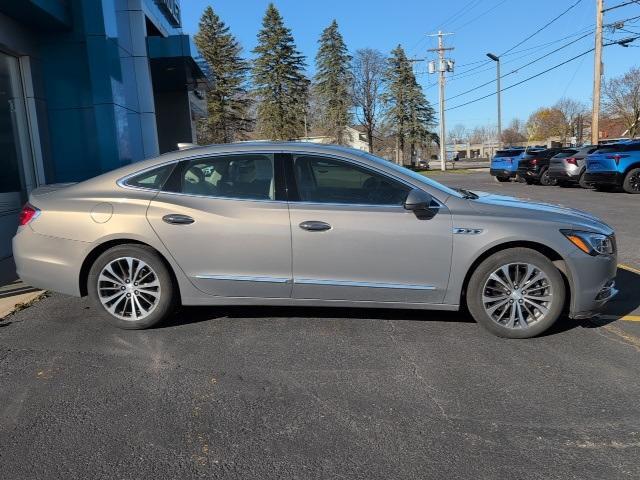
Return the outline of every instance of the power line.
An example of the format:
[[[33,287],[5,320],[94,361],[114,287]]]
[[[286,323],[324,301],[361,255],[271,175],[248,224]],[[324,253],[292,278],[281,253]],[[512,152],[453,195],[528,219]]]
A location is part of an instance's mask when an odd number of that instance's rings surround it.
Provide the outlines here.
[[[457,27],[458,30],[463,28],[476,21],[491,12],[496,9],[507,1],[509,0],[502,0],[497,4],[493,7],[478,15],[473,18],[465,23]]]
[[[527,67],[567,47],[576,43],[584,38],[591,35],[591,32],[590,32],[580,37],[553,50],[535,59],[524,65],[522,65],[503,75],[499,78],[504,78],[515,73],[519,70]],[[470,89],[447,99],[448,100],[454,99],[481,88],[488,85],[496,82],[496,78],[487,82]]]
[[[579,4],[584,0],[578,0],[561,13],[536,31],[518,43],[498,56],[502,56],[509,52],[513,50],[544,30]]]
[[[628,1],[624,3],[616,5],[613,6],[602,10],[602,14],[603,13],[619,8],[632,4],[640,4],[637,0],[633,0],[635,1]]]
[[[501,89],[500,92],[508,90],[547,73],[588,54],[594,51],[596,48],[592,48],[575,56],[567,60],[529,77],[518,82]],[[497,92],[494,92],[464,103],[450,107],[445,110],[453,110],[467,105],[472,104],[497,94]],[[620,44],[621,40],[602,45],[604,47],[616,44]],[[637,40],[640,36],[636,36],[623,40],[630,41]]]

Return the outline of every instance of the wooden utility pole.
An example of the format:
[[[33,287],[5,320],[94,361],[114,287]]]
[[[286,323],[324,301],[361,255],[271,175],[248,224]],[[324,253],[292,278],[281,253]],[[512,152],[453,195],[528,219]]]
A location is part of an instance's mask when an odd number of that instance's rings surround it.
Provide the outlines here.
[[[593,99],[591,130],[591,143],[597,146],[599,139],[599,122],[601,99],[602,63],[603,35],[603,22],[604,0],[596,0],[597,7],[596,18],[594,61]]]
[[[443,36],[448,35],[452,35],[452,33],[444,33],[440,31],[436,34],[429,35],[438,37],[438,48],[428,50],[438,53],[438,58],[437,69],[429,67],[429,73],[435,73],[436,69],[439,73],[439,106],[440,128],[439,134],[440,140],[440,152],[441,170],[446,171],[446,141],[445,118],[445,73],[453,71],[453,61],[445,59],[445,52],[453,49],[452,47],[444,48]]]

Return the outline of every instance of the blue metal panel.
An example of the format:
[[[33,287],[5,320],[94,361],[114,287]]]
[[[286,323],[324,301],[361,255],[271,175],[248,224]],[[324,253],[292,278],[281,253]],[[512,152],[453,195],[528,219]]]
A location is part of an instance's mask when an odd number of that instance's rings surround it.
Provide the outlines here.
[[[0,11],[22,22],[45,29],[57,30],[58,29],[68,29],[71,25],[71,17],[67,0],[0,0]]]

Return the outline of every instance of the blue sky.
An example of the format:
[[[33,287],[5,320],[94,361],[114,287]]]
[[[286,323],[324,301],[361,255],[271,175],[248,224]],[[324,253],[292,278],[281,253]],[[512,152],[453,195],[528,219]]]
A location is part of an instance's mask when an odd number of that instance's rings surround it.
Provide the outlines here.
[[[426,50],[435,46],[435,39],[425,36],[439,29],[456,34],[446,38],[447,46],[456,47],[450,55],[456,62],[456,72],[447,83],[447,98],[495,79],[495,63],[473,63],[486,60],[485,52],[503,53],[573,4],[576,0],[398,0],[391,1],[377,0],[282,0],[274,2],[292,31],[298,47],[307,57],[309,73],[313,73],[317,41],[321,31],[335,18],[350,50],[368,47],[375,48],[387,53],[400,43],[412,58],[434,57]],[[593,47],[593,35],[588,35],[575,43],[526,68],[519,67],[589,32],[595,21],[595,0],[583,0],[566,15],[503,58],[502,75],[517,70],[502,81],[504,87],[533,75]],[[591,102],[593,55],[589,54],[538,78],[503,93],[503,125],[516,116],[524,120],[538,107],[552,104],[563,96]],[[269,0],[183,0],[182,5],[183,26],[186,33],[195,33],[200,15],[207,5],[211,5],[240,41],[248,58],[256,43],[256,35]],[[461,123],[468,127],[496,123],[496,101],[494,96],[473,104],[447,112],[447,128]],[[605,76],[610,77],[626,72],[631,66],[640,66],[640,48],[606,47],[604,52]],[[426,63],[415,63],[415,70],[429,100],[437,108],[438,94],[435,77],[426,74]],[[640,5],[630,5],[608,12],[604,24],[640,15]],[[495,91],[495,82],[466,95],[450,100],[447,106],[454,106]],[[615,33],[605,31],[605,38],[622,38],[633,34],[619,31]],[[640,32],[640,18],[624,26],[628,30]],[[606,7],[625,2],[622,0],[607,0]],[[574,36],[547,46],[542,45],[570,35]]]

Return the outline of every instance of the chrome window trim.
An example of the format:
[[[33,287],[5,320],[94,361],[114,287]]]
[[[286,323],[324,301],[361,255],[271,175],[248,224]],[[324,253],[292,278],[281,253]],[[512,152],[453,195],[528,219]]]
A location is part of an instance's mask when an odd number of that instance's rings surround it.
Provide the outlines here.
[[[254,152],[250,151],[243,151],[239,152],[227,151],[215,153],[193,155],[166,161],[137,171],[120,178],[116,182],[120,188],[144,191],[201,198],[269,203],[296,205],[317,205],[334,206],[388,208],[399,208],[404,211],[402,205],[376,204],[330,203],[291,201],[264,199],[253,199],[229,197],[221,197],[205,195],[189,194],[178,192],[168,192],[158,189],[130,186],[125,183],[129,178],[169,164],[221,156],[252,154],[274,155],[280,153],[291,155],[293,161],[293,155],[300,155],[319,156],[355,164],[355,165],[392,179],[412,189],[423,189],[403,179],[387,172],[375,168],[358,160],[324,152],[316,152],[276,149],[270,151],[260,150]],[[446,204],[433,196],[434,201],[438,203],[437,208],[442,208]]]
[[[229,281],[249,281],[253,282],[276,283],[282,284],[291,282],[291,278],[285,277],[254,276],[232,275],[217,275],[201,274],[195,276],[195,278],[202,279],[218,280]]]
[[[399,289],[422,290],[435,290],[435,286],[431,285],[401,284],[392,283],[372,282],[351,281],[341,280],[318,279],[294,278],[293,283],[303,285],[315,285],[334,286],[357,287],[376,288]]]

